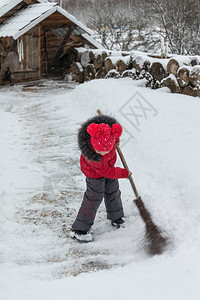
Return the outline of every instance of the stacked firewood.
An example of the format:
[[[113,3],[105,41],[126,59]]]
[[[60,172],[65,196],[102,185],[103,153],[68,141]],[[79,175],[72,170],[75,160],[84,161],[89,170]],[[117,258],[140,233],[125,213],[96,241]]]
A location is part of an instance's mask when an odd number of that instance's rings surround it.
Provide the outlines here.
[[[165,77],[162,82],[162,86],[166,86],[170,88],[171,92],[176,93],[182,93],[187,95],[200,97],[200,57],[188,57],[186,56],[179,59],[175,57],[170,59],[167,65],[167,73],[169,74],[166,79]]]
[[[163,59],[135,51],[135,52],[110,51],[97,49],[73,48],[69,54],[68,57],[71,63],[69,69],[65,72],[65,77],[71,80],[74,80],[80,83],[94,79],[109,78],[120,78],[129,77],[136,80],[140,79],[144,79],[146,86],[155,89],[162,87],[168,87],[172,93],[181,93],[193,96],[197,96],[200,97],[200,56],[193,57],[185,56],[177,56],[165,59]]]

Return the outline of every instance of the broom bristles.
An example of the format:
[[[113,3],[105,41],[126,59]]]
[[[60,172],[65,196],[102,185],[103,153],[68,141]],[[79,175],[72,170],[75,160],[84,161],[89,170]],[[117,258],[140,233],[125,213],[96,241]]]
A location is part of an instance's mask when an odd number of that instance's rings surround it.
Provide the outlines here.
[[[145,222],[146,228],[145,242],[144,243],[147,249],[147,250],[150,255],[162,254],[166,248],[166,247],[168,243],[168,238],[163,236],[162,232],[153,222],[150,214],[145,207],[143,202],[141,198],[139,197],[139,198],[134,200],[135,203],[139,210],[141,216],[144,222]]]
[[[168,244],[168,240],[166,236],[165,238],[164,236],[158,228],[158,227],[153,224],[150,226],[146,226],[146,233],[145,237],[148,254],[153,255],[159,255],[163,253],[165,251]]]

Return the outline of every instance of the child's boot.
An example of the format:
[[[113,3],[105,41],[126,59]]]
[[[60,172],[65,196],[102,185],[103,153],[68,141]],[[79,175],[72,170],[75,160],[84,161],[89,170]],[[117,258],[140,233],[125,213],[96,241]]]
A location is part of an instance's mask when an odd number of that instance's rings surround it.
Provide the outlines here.
[[[93,239],[91,234],[85,231],[72,230],[70,233],[70,236],[75,239],[79,241],[80,242],[91,242]]]
[[[115,228],[119,228],[122,227],[123,229],[125,221],[121,218],[120,218],[116,220],[112,220],[111,222],[112,226],[117,227]]]

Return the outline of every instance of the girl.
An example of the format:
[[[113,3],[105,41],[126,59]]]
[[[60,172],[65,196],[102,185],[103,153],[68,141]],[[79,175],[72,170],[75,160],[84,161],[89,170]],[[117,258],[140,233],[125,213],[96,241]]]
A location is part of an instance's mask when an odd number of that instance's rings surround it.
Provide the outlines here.
[[[118,179],[121,178],[127,178],[131,174],[128,170],[114,166],[117,158],[116,149],[116,143],[119,143],[119,138],[122,133],[122,128],[113,117],[102,115],[100,116],[96,116],[86,121],[81,127],[78,133],[78,142],[81,152],[80,163],[82,171],[86,177],[87,188],[79,211],[76,219],[72,226],[72,231],[70,232],[70,236],[80,241],[88,242],[92,240],[92,235],[88,232],[93,224],[98,207],[104,198],[107,214],[107,218],[111,220],[111,224],[118,228],[125,222],[122,218],[124,215],[120,193]]]

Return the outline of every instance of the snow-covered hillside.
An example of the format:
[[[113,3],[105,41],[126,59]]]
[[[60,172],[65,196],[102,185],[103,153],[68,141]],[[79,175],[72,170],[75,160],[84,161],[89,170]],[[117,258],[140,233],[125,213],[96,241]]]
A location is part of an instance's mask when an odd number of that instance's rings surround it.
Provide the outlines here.
[[[151,90],[143,87],[144,82],[127,79],[102,79],[86,83],[72,88],[64,84],[51,81],[36,87],[25,88],[21,85],[1,88],[0,93],[0,230],[0,292],[2,300],[53,300],[127,299],[142,300],[199,299],[200,255],[200,203],[199,199],[200,163],[200,134],[199,125],[200,101],[196,98],[170,93],[167,89]],[[113,229],[106,217],[104,203],[100,206],[92,232],[94,236],[94,243],[80,244],[70,239],[69,234],[70,228],[81,202],[85,186],[85,179],[79,168],[79,153],[76,136],[80,124],[88,118],[96,114],[97,108],[116,117],[124,128],[121,146],[136,184],[145,204],[152,214],[154,220],[170,237],[170,246],[162,256],[149,257],[142,246],[144,234],[144,225],[133,202],[134,196],[128,180],[121,179],[120,184],[126,217],[126,228],[118,230]],[[122,165],[118,159],[117,165]]]

